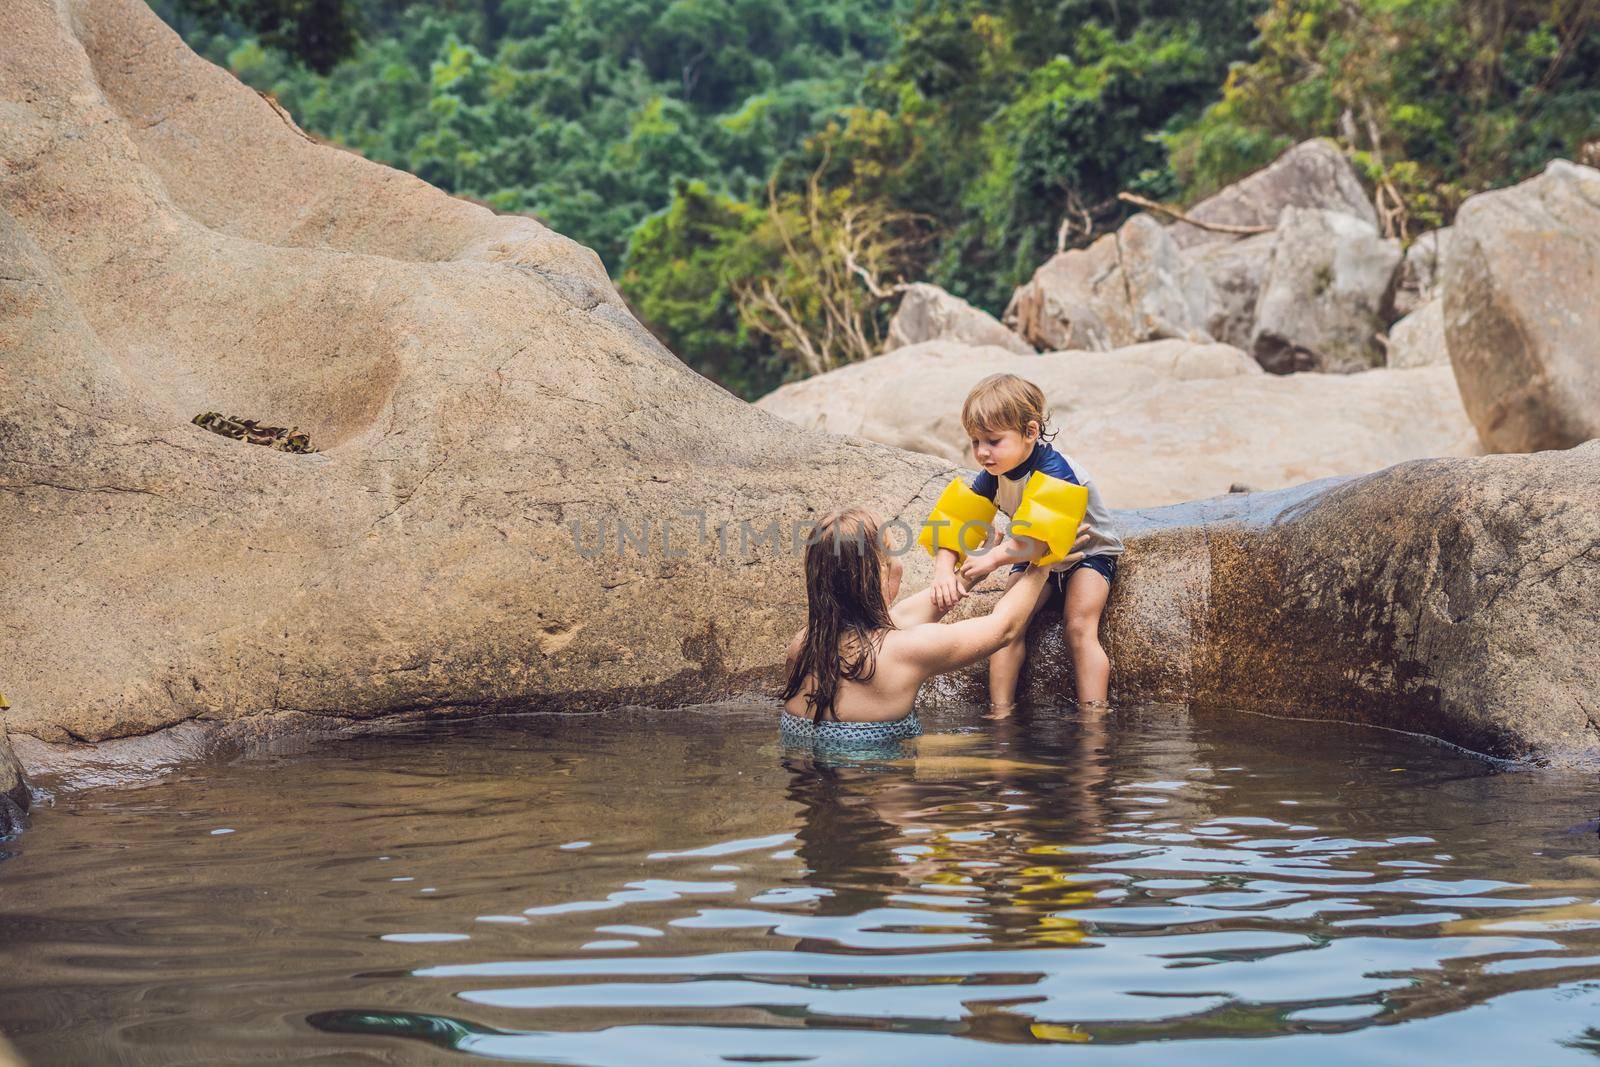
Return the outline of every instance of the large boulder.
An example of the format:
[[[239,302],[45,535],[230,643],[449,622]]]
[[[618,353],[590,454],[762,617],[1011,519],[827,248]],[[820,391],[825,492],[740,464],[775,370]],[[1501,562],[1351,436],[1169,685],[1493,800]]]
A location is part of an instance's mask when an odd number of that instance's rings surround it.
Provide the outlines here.
[[[1061,435],[1056,444],[1086,466],[1112,506],[1154,506],[1224,493],[1236,485],[1268,490],[1326,476],[1363,473],[1413,458],[1473,454],[1477,443],[1447,366],[1418,371],[1377,371],[1356,375],[1266,375],[1230,346],[1164,341],[1103,353],[1017,357],[999,350],[925,344],[782,387],[757,404],[804,427],[861,437],[970,465],[971,461],[959,415],[965,395],[976,382],[990,373],[1013,372],[1036,382],[1045,393]]]
[[[885,352],[926,341],[947,340],[976,346],[993,345],[1023,355],[1033,355],[1034,348],[991,315],[935,285],[927,283],[916,283],[906,287],[896,312],[891,320],[884,348]]]
[[[527,218],[498,217],[409,176],[309,140],[272,104],[194,54],[139,0],[16,0],[0,6],[0,329],[0,530],[8,625],[0,635],[11,734],[62,743],[138,735],[182,723],[333,722],[487,709],[561,709],[713,698],[767,678],[804,608],[791,537],[815,514],[854,499],[918,522],[932,502],[944,464],[863,443],[812,435],[743,403],[686,368],[628,314],[593,253]],[[308,431],[317,454],[295,454],[230,439],[190,424],[208,410]]]
[[[1016,290],[1005,314],[1005,322],[1036,347],[1048,350],[1104,350],[1164,338],[1210,341],[1204,325],[1212,302],[1205,276],[1191,269],[1165,228],[1147,215],[1135,215],[1116,232],[1103,236],[1087,248],[1058,253],[1037,270],[1031,281]]]
[[[1352,216],[1378,229],[1378,216],[1360,180],[1341,150],[1331,140],[1315,139],[1293,146],[1270,165],[1191,207],[1186,216],[1200,222],[1246,227],[1253,226],[1276,227],[1283,209],[1290,207],[1329,210]],[[1209,242],[1234,240],[1229,234],[1178,221],[1170,230],[1174,240],[1182,249]]]
[[[1478,443],[1461,406],[1448,366],[1401,371],[1375,370],[1355,375],[1295,374],[1174,382],[1104,407],[1085,410],[1066,420],[1061,442],[1094,475],[1112,507],[1142,507],[1177,503],[1224,493],[1236,487],[1267,491],[1325,477],[1366,473],[1411,459],[1475,455]]]
[[[974,384],[993,373],[1014,373],[1038,384],[1044,391],[1057,421],[1073,419],[1078,413],[1113,404],[1172,380],[1263,375],[1251,359],[1230,346],[1167,340],[1105,352],[1056,353],[1027,357],[992,347],[973,347],[950,342],[924,343],[783,386],[757,401],[756,406],[806,429],[862,438],[958,463],[972,462],[967,437],[959,419],[963,403]]]
[[[1421,234],[1406,248],[1396,282],[1393,303],[1394,314],[1404,317],[1411,314],[1426,304],[1438,298],[1442,265],[1454,232],[1451,226]]]
[[[1392,368],[1408,368],[1450,364],[1450,359],[1444,326],[1443,305],[1442,300],[1434,299],[1391,326],[1387,342],[1387,365]]]
[[[1513,187],[1468,198],[1456,216],[1455,234],[1446,251],[1442,284],[1447,344],[1465,404],[1487,450],[1507,453],[1566,447],[1600,436],[1600,270],[1600,170],[1554,160],[1541,175]]]
[[[1600,600],[1600,509],[1573,505],[1600,497],[1600,441],[1568,452],[1412,462],[1359,478],[1118,515],[1128,543],[1102,626],[1116,700],[1188,702],[1300,719],[1362,723],[1437,737],[1483,753],[1594,767],[1600,754],[1600,648],[1593,636]],[[1036,621],[1022,699],[1058,705],[1073,689],[1070,661],[1060,640],[1060,619]],[[982,700],[981,675],[952,680],[930,696]],[[993,595],[974,597],[965,610],[986,611]]]
[[[1383,354],[1378,341],[1401,252],[1397,241],[1380,237],[1375,226],[1339,211],[1290,207],[1283,211],[1257,304],[1250,349],[1265,369],[1277,373],[1313,370],[1349,373],[1382,364]]]
[[[1204,324],[1206,331],[1216,340],[1248,350],[1252,342],[1261,288],[1271,261],[1276,238],[1275,233],[1262,233],[1236,240],[1201,243],[1183,249],[1182,255],[1192,271],[1205,279],[1210,289],[1210,302]]]

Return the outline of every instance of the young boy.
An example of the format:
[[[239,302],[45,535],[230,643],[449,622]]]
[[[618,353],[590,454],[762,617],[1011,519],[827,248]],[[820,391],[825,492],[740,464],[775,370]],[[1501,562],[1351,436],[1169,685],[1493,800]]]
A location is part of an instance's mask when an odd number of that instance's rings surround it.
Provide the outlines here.
[[[1049,600],[1053,588],[1064,593],[1064,632],[1073,657],[1079,705],[1103,705],[1107,699],[1110,663],[1098,639],[1098,626],[1116,570],[1116,558],[1125,548],[1111,524],[1109,512],[1088,473],[1052,447],[1043,393],[1036,385],[1012,374],[995,374],[979,382],[967,396],[961,415],[975,459],[982,469],[969,487],[1009,516],[1015,513],[1030,475],[1036,471],[1087,489],[1088,505],[1073,553],[1051,567],[1052,574],[1033,609],[1036,614]],[[960,564],[958,553],[945,547],[937,550],[933,596],[936,608],[946,611],[964,596],[963,589],[1009,563],[1008,589],[1030,561],[1045,555],[1046,545],[1029,537],[1010,534],[986,551],[976,552]],[[1003,714],[1011,710],[1026,649],[1024,636],[990,656],[989,691],[994,712]]]

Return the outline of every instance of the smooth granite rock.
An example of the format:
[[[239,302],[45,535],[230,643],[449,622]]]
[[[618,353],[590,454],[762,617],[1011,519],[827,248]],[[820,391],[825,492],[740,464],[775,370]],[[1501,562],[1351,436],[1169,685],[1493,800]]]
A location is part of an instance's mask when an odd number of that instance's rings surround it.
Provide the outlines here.
[[[1106,352],[1018,357],[994,348],[978,349],[944,343],[921,345],[781,387],[757,404],[806,428],[853,435],[965,464],[973,462],[958,418],[965,395],[976,382],[991,373],[1014,372],[1040,385],[1051,408],[1057,446],[1087,468],[1111,506],[1155,506],[1226,493],[1235,483],[1272,490],[1320,477],[1365,473],[1415,458],[1477,454],[1477,443],[1448,366],[1406,371],[1378,370],[1353,375],[1263,375],[1248,357],[1230,346],[1163,341]]]
[[[1277,227],[1282,210],[1288,207],[1323,209],[1340,212],[1378,228],[1379,222],[1376,211],[1356,172],[1337,145],[1327,139],[1312,139],[1288,149],[1269,166],[1250,175],[1188,209],[1186,215],[1202,222],[1241,226]],[[1228,234],[1177,221],[1170,230],[1179,247],[1237,239]]]
[[[1470,197],[1461,207],[1445,257],[1442,278],[1445,332],[1465,406],[1489,451],[1524,452],[1570,446],[1600,436],[1600,171],[1557,159],[1539,176],[1512,187]]]
[[[856,500],[919,523],[939,490],[943,463],[866,443],[809,434],[742,402],[682,365],[628,313],[592,252],[524,217],[499,217],[407,175],[310,140],[267,100],[200,58],[138,0],[15,0],[0,7],[0,289],[0,527],[8,625],[0,633],[10,732],[60,743],[139,735],[189,721],[210,724],[296,713],[342,722],[384,716],[699,701],[767,682],[805,601],[793,536],[818,514]],[[207,410],[308,431],[319,453],[295,455],[220,436],[190,423]]]
[[[1204,324],[1206,331],[1217,340],[1248,351],[1251,346],[1261,288],[1271,262],[1276,238],[1275,233],[1264,233],[1236,240],[1202,243],[1185,248],[1182,254],[1192,271],[1205,279],[1211,292]]]
[[[1005,313],[1004,322],[1031,344],[1043,350],[1107,350],[1159,339],[1181,339],[1202,343],[1212,339],[1204,330],[1212,299],[1205,276],[1192,269],[1165,228],[1146,214],[1131,217],[1118,231],[1101,237],[1086,249],[1073,249],[1055,255],[1038,269],[1030,281],[1016,290]]]
[[[1389,330],[1387,348],[1387,366],[1398,369],[1451,364],[1444,325],[1443,302],[1435,298],[1395,323]]]
[[[1380,237],[1375,227],[1337,210],[1285,208],[1276,231],[1272,255],[1263,277],[1249,349],[1265,369],[1277,373],[1311,370],[1347,373],[1381,365],[1384,355],[1376,337],[1387,321],[1385,314],[1401,252],[1397,241]]]
[[[1438,298],[1442,265],[1454,233],[1452,226],[1420,234],[1406,249],[1397,278],[1393,304],[1394,315],[1405,317]]]
[[[1033,347],[991,315],[935,285],[927,283],[916,283],[906,287],[896,312],[890,322],[884,352],[927,341],[947,340],[975,346],[994,345],[1022,355],[1032,355],[1035,351]]]

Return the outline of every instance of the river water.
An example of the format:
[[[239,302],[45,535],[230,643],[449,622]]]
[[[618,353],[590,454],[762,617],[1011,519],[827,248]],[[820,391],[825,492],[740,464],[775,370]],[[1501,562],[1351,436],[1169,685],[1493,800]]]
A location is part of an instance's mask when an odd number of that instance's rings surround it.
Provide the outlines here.
[[[146,786],[58,793],[0,859],[0,1026],[31,1065],[444,1064],[484,1061],[600,1065],[769,1063],[967,1065],[1505,1064],[1600,1064],[1600,853],[1593,825],[1600,799],[1592,779],[1500,767],[1404,735],[1161,707],[1118,709],[1099,725],[1043,708],[997,723],[960,709],[925,716],[929,735],[900,749],[849,759],[783,750],[770,708],[714,708],[526,718],[327,744],[305,753],[200,765]]]

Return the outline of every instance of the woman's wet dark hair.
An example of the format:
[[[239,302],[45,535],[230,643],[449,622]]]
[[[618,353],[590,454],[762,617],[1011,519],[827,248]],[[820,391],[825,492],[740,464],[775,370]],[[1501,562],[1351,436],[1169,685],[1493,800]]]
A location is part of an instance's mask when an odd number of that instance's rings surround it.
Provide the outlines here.
[[[802,691],[807,676],[814,678],[814,687],[806,699],[814,721],[819,723],[834,710],[840,679],[869,682],[875,673],[877,651],[887,631],[894,627],[883,594],[884,553],[875,516],[864,508],[852,508],[826,516],[817,527],[806,549],[805,564],[808,613],[804,646],[790,671],[783,697],[786,702]]]

